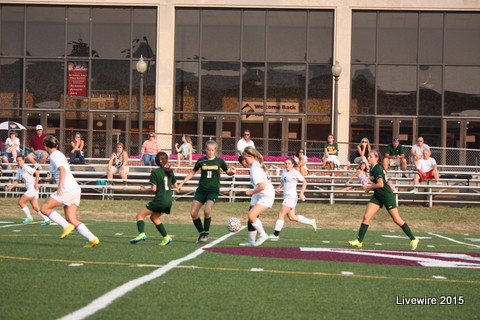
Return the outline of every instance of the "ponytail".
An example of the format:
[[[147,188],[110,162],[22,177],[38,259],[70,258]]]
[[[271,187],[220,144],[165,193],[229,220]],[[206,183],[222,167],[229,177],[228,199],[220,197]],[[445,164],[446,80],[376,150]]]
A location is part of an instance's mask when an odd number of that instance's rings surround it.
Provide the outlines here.
[[[268,170],[264,163],[264,161],[263,157],[254,147],[248,146],[247,146],[242,153],[243,156],[251,156],[255,158],[259,163],[262,169],[266,172],[268,172]]]

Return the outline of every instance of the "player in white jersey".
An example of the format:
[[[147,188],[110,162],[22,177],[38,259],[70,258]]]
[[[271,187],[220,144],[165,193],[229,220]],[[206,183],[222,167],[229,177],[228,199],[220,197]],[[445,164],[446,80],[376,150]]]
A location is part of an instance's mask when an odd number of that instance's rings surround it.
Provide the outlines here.
[[[294,168],[296,165],[295,159],[289,158],[285,160],[285,168],[282,172],[281,183],[276,189],[276,192],[280,192],[283,186],[284,194],[284,199],[278,213],[278,217],[275,226],[274,233],[269,236],[270,239],[274,241],[279,239],[279,235],[284,225],[284,221],[286,214],[291,221],[298,222],[309,225],[317,232],[317,223],[315,219],[309,219],[301,215],[295,215],[295,208],[299,198],[304,202],[306,198],[304,194],[308,183],[301,173]],[[302,189],[298,198],[297,189],[298,182],[302,182]]]
[[[86,225],[81,222],[77,219],[77,209],[80,203],[81,189],[71,173],[69,164],[64,154],[57,150],[59,143],[58,139],[50,135],[44,138],[45,149],[50,154],[50,165],[49,170],[52,176],[50,179],[42,179],[45,181],[53,181],[57,183],[57,189],[46,201],[41,207],[42,213],[48,216],[53,221],[63,227],[63,232],[60,238],[65,239],[75,228],[84,237],[89,241],[85,247],[92,248],[100,243],[99,239],[88,229]],[[66,219],[53,209],[58,207],[63,205]]]
[[[19,155],[15,158],[18,165],[15,181],[11,185],[6,188],[7,192],[11,190],[17,186],[19,182],[23,182],[26,188],[26,192],[21,196],[18,202],[19,205],[26,217],[22,222],[22,224],[26,224],[33,221],[30,211],[27,205],[28,200],[31,203],[32,207],[44,221],[43,225],[48,225],[52,222],[50,219],[42,214],[38,203],[39,187],[39,182],[40,172],[31,167],[27,166],[25,163],[25,159],[23,155]]]
[[[246,191],[247,195],[252,196],[250,204],[250,208],[248,214],[248,241],[240,245],[245,246],[260,246],[269,238],[263,227],[262,223],[259,218],[260,215],[273,205],[275,194],[273,186],[267,174],[267,170],[263,162],[263,156],[254,148],[250,146],[247,146],[242,154],[246,162],[250,167],[250,178],[253,188]],[[256,240],[257,231],[260,237]]]

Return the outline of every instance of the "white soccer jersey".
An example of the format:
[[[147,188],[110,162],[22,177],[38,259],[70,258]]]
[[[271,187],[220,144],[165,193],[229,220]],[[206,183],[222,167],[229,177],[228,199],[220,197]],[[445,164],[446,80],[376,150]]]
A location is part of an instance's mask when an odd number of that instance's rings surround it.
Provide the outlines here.
[[[266,172],[263,170],[258,161],[255,161],[250,167],[250,177],[251,183],[254,188],[260,183],[265,183],[265,189],[261,192],[257,194],[261,195],[266,195],[270,196],[273,195],[274,197],[275,192],[272,184]]]
[[[59,168],[64,167],[66,172],[63,186],[61,186],[63,190],[69,190],[73,188],[79,188],[78,184],[70,171],[70,167],[66,158],[64,154],[57,150],[50,154],[50,163],[49,170],[52,175],[58,184],[60,177],[60,173]]]
[[[424,159],[425,158],[418,159],[417,169],[418,169],[423,172],[428,172],[434,169],[434,166],[437,164],[435,159],[430,157],[429,156],[428,160]]]
[[[282,175],[282,179],[284,191],[284,198],[298,198],[297,190],[297,186],[298,182],[300,182],[304,181],[304,177],[295,169],[293,168],[290,172],[285,169],[283,170]]]
[[[36,179],[35,178],[34,173],[37,171],[33,168],[29,166],[25,165],[24,164],[23,168],[18,167],[16,174],[16,180],[22,181],[25,185],[27,190],[30,189],[34,189]]]

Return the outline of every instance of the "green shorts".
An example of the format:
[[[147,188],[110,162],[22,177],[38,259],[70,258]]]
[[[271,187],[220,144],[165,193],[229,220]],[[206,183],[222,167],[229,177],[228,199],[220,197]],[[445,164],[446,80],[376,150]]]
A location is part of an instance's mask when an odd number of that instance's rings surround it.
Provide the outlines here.
[[[165,204],[154,201],[150,201],[146,206],[147,209],[155,213],[161,213],[170,214],[171,208],[171,206],[165,206]]]
[[[196,200],[202,204],[204,204],[209,200],[210,200],[214,203],[216,203],[218,199],[219,195],[219,191],[211,191],[199,187],[196,191],[194,196],[194,200]]]
[[[374,196],[371,197],[369,201],[370,202],[376,204],[380,206],[380,208],[383,207],[384,204],[387,210],[397,208],[396,200],[394,195],[392,193],[392,196],[383,197],[381,198]]]

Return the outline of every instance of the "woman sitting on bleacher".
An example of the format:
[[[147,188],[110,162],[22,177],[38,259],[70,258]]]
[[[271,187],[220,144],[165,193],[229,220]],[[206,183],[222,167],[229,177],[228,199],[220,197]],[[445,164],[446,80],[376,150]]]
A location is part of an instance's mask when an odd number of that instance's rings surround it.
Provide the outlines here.
[[[16,162],[17,154],[20,154],[20,141],[18,137],[17,136],[17,132],[13,131],[12,130],[9,134],[9,138],[6,139],[5,144],[5,153],[2,158],[2,159],[4,163],[9,163],[9,159],[13,157],[13,162]]]
[[[75,135],[74,139],[71,143],[72,151],[71,149],[70,158],[70,164],[75,164],[73,163],[81,164],[85,164],[85,160],[83,151],[85,144],[84,140],[81,137],[81,135],[78,131]],[[75,160],[78,158],[78,161]]]
[[[108,165],[107,179],[112,179],[114,174],[118,171],[120,173],[121,179],[125,180],[123,184],[127,185],[127,175],[129,171],[128,162],[128,153],[124,149],[124,143],[117,143],[116,152],[112,153]]]

